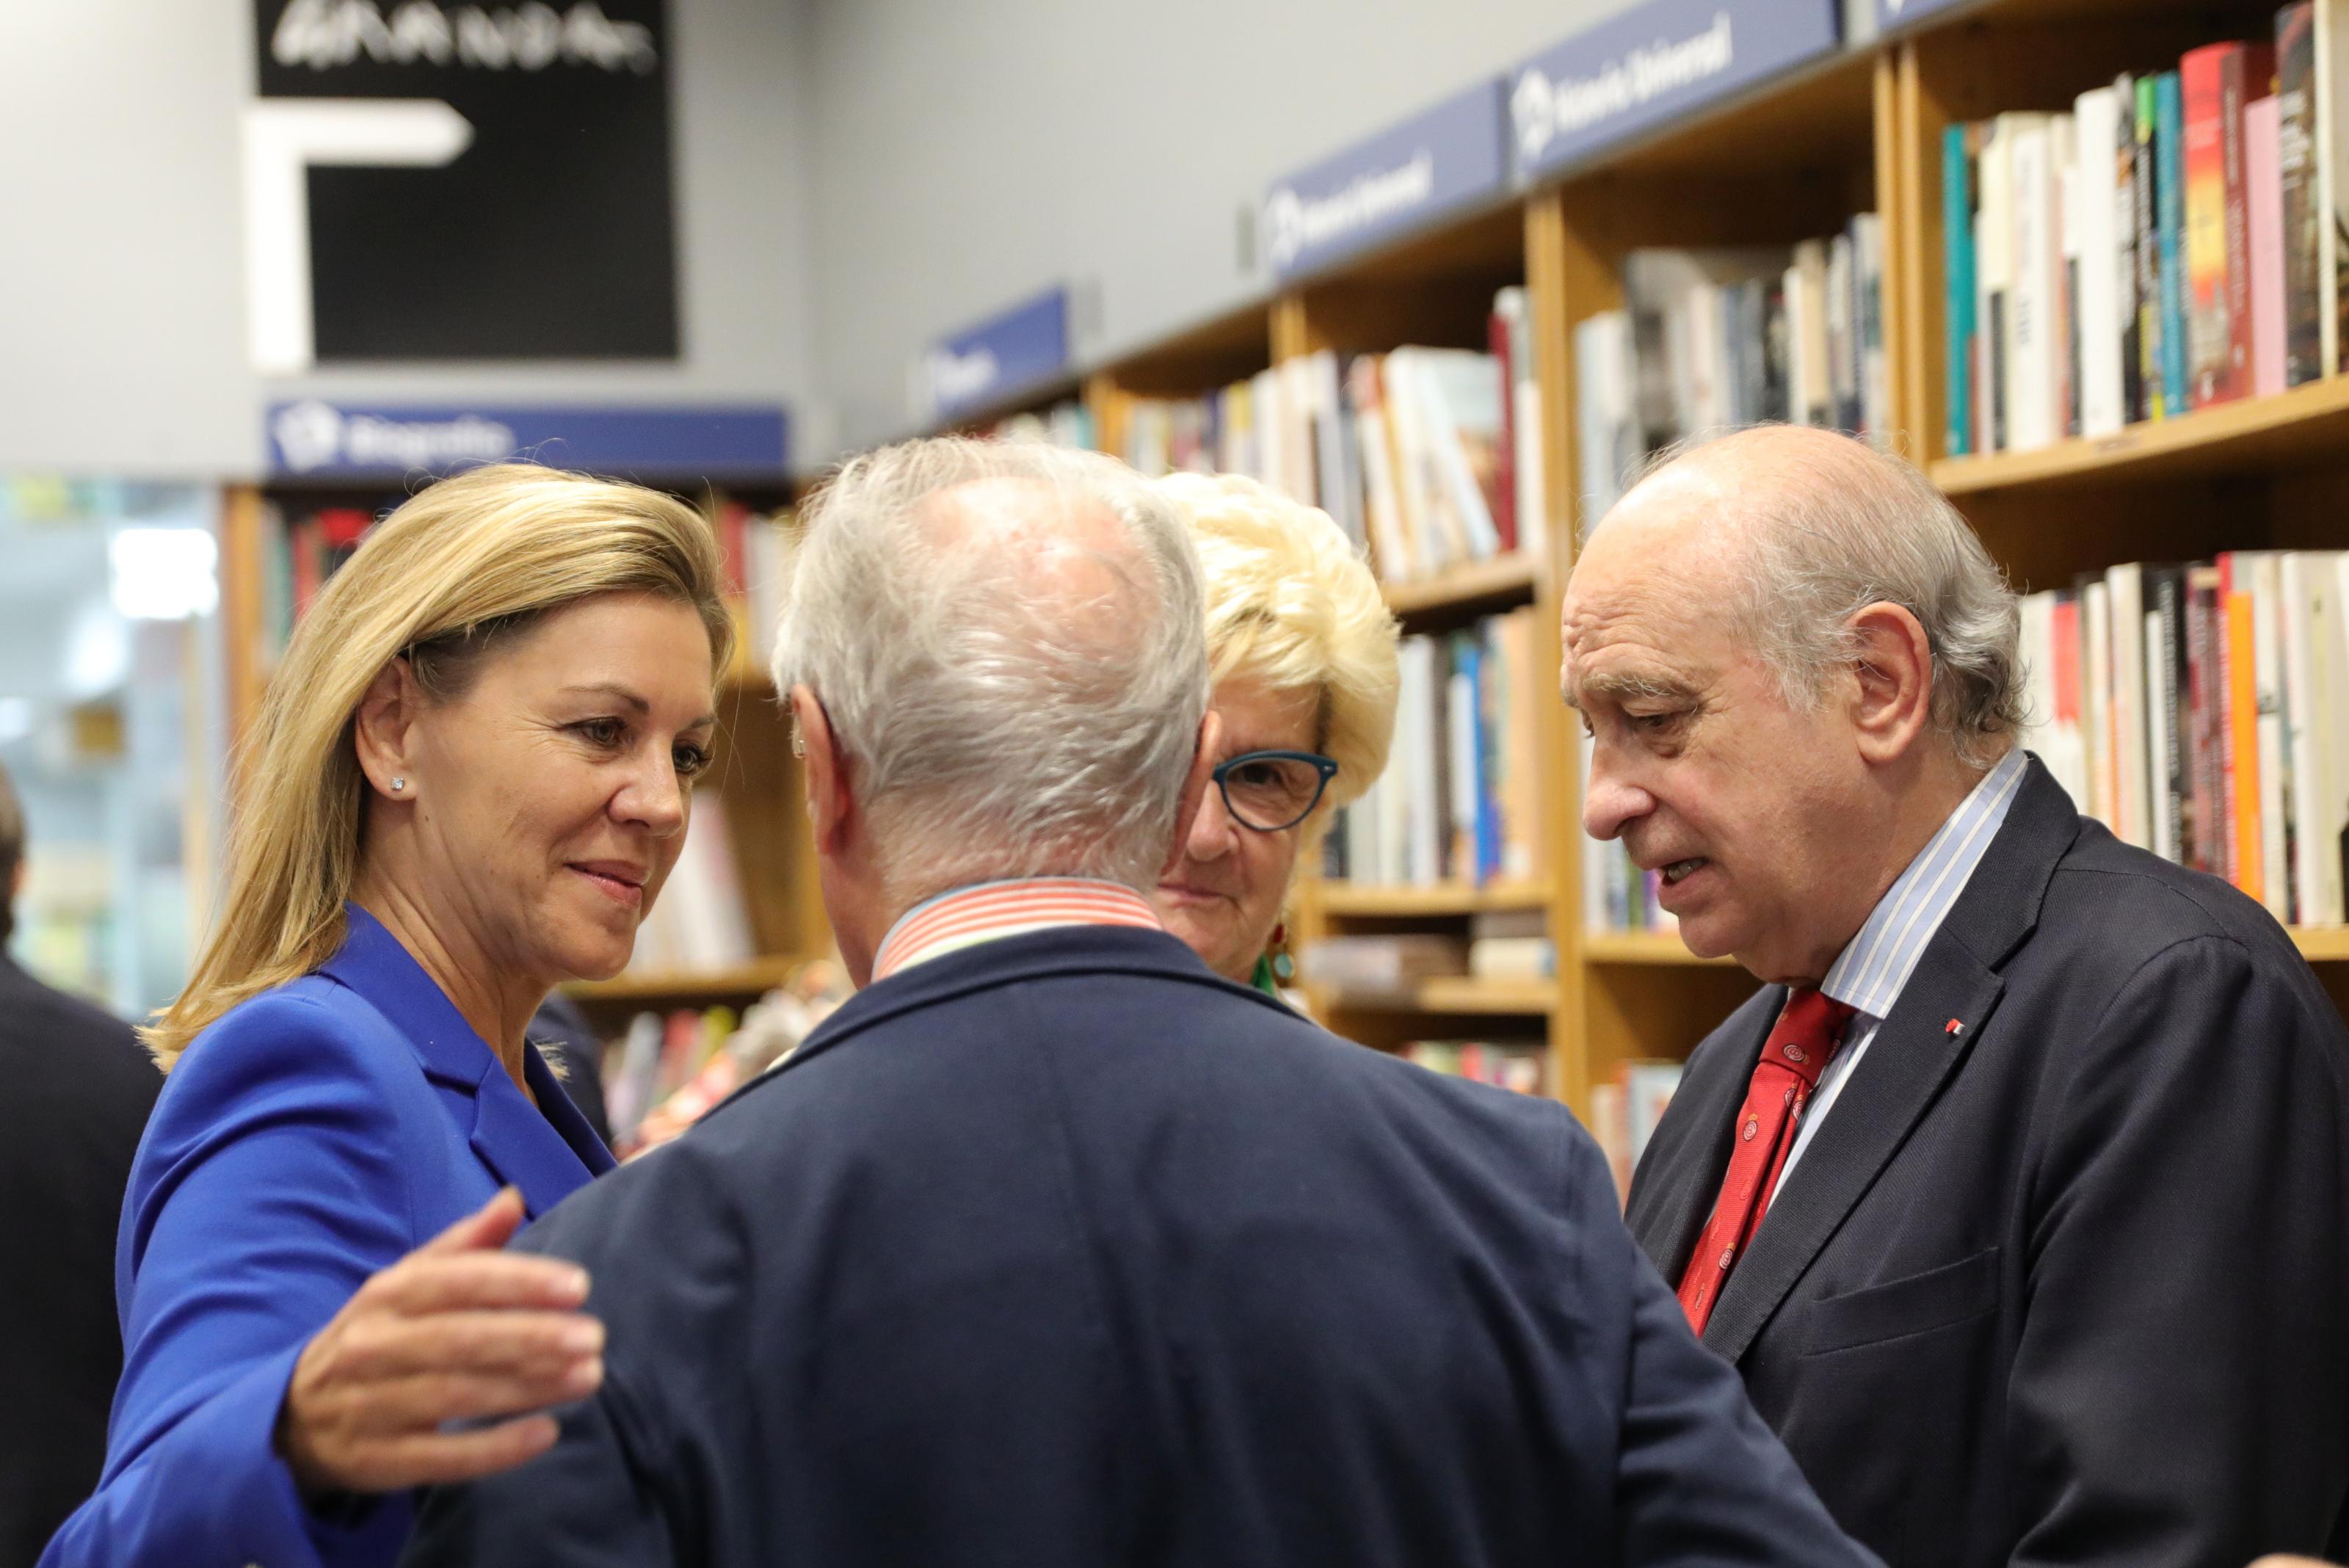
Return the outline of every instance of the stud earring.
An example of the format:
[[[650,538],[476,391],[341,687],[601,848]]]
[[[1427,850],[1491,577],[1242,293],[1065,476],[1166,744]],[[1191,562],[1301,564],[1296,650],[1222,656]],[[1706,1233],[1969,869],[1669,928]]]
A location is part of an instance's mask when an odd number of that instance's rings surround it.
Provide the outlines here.
[[[401,776],[395,776],[390,783],[391,793],[398,794],[404,791],[406,784],[405,778]]]

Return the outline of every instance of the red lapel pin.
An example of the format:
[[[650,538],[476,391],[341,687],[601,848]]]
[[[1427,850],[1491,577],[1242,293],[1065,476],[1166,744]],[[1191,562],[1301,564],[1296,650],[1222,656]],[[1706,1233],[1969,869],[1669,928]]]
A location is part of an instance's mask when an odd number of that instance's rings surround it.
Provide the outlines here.
[[[1948,1021],[1945,1031],[1947,1034],[1953,1036],[1961,1034],[1964,1026],[1959,1019],[1952,1018]]]

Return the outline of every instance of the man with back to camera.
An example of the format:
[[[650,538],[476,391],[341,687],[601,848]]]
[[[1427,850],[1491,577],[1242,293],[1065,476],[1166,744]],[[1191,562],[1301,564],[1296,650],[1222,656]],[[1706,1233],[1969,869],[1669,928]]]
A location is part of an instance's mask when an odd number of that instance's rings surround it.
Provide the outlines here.
[[[409,1563],[1206,1564],[1849,1563],[1869,1560],[1839,1535],[1620,1226],[1603,1159],[1560,1106],[1448,1080],[1336,1040],[1260,994],[1222,981],[1155,921],[1146,898],[1206,787],[1213,744],[1197,567],[1179,519],[1118,463],[1043,447],[935,440],[857,459],[812,503],[778,638],[776,673],[802,736],[824,902],[859,992],[792,1057],[680,1138],[559,1207],[521,1244],[586,1263],[610,1339],[602,1393],[565,1414],[557,1448],[511,1475],[437,1494],[424,1508]]]
[[[1839,1522],[1895,1564],[2240,1564],[2263,1551],[2340,1551],[2349,1467],[2348,1033],[2285,932],[2233,888],[2117,842],[2013,742],[2021,706],[2015,600],[1965,522],[1915,469],[1834,433],[1773,426],[1701,444],[1651,472],[1590,535],[1563,598],[1564,685],[1596,738],[1584,825],[1663,877],[1661,898],[1695,953],[1731,954],[1768,985],[1697,1048],[1633,1180],[1628,1219],[1708,1345],[1733,1363]]]
[[[109,1411],[123,1358],[113,1291],[117,1225],[133,1156],[163,1079],[127,1023],[35,980],[5,955],[25,868],[26,825],[19,801],[5,770],[0,770],[0,1211],[7,1283],[0,1291],[0,1568],[35,1563],[53,1532],[96,1486],[102,1468]]]

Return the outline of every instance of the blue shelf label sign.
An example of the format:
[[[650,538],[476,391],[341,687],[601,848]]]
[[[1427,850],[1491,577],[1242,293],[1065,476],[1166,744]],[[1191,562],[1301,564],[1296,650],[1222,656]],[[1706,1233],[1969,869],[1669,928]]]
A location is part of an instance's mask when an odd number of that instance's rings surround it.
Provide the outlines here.
[[[581,407],[543,405],[357,406],[308,398],[270,404],[265,421],[269,471],[279,479],[395,479],[419,472],[437,473],[517,457],[556,467],[637,478],[751,480],[780,483],[786,477],[787,430],[785,411],[777,406]]]
[[[1070,358],[1069,292],[1065,285],[1056,286],[934,344],[923,358],[919,378],[929,419],[950,420],[995,405],[1067,372]]]
[[[1967,0],[1875,0],[1876,21],[1880,33],[1887,33],[1907,26],[1928,16],[1964,4]]]
[[[1650,0],[1625,14],[1557,44],[1516,68],[1508,99],[1518,176],[1533,178],[1582,159],[1627,138],[1672,120],[1834,49],[1839,41],[1840,0]]]
[[[1264,197],[1261,224],[1264,253],[1277,278],[1291,278],[1411,229],[1502,187],[1506,178],[1501,80],[1495,78],[1479,84],[1401,123],[1274,183]]]

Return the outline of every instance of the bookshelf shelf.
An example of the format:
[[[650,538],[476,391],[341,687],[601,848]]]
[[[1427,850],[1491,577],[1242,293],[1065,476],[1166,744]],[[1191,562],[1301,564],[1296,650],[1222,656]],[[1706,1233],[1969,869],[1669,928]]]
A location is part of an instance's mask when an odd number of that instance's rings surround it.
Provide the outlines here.
[[[2264,398],[2249,399],[2197,410],[2175,420],[2135,425],[2109,437],[2070,440],[2033,451],[1940,459],[1930,469],[1936,484],[1955,498],[2026,486],[2054,489],[2197,479],[2337,463],[2349,455],[2349,377],[2337,377]]]
[[[748,964],[721,970],[623,974],[608,981],[578,982],[565,988],[566,992],[579,1001],[595,1002],[634,1002],[711,1001],[754,997],[781,985],[803,961],[785,956],[757,960]]]
[[[1533,598],[1538,576],[1537,560],[1528,554],[1517,552],[1486,560],[1464,564],[1428,579],[1385,584],[1382,591],[1391,610],[1406,621],[1470,610],[1483,611],[1511,607]]]
[[[1546,909],[1552,896],[1547,882],[1499,883],[1483,886],[1451,884],[1425,887],[1400,886],[1364,886],[1334,880],[1320,885],[1322,912],[1332,917],[1402,918],[1467,915],[1489,912]]]
[[[1334,992],[1327,999],[1334,1012],[1530,1017],[1546,1016],[1557,1006],[1562,991],[1556,980],[1496,981],[1465,977],[1446,977],[1421,981],[1406,994]]]
[[[1581,950],[1587,961],[1597,964],[1651,966],[1666,965],[1735,968],[1730,958],[1704,959],[1691,952],[1676,933],[1643,931],[1609,931],[1586,934]]]
[[[2349,962],[2349,926],[2292,927],[2291,934],[2304,957],[2313,962]]]

